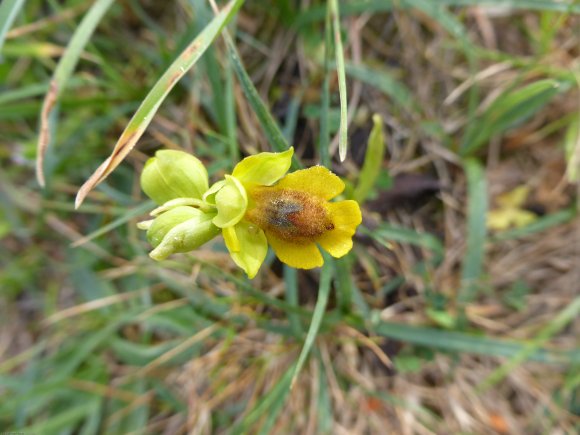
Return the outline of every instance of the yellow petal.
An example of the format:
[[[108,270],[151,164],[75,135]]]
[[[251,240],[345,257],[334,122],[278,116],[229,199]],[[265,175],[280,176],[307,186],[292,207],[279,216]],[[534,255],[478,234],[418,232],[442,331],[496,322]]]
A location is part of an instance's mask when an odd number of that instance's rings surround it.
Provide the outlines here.
[[[346,200],[325,204],[330,215],[331,220],[335,227],[345,230],[351,231],[351,235],[355,233],[356,228],[362,221],[362,217],[359,205],[355,200]]]
[[[233,260],[239,267],[243,269],[250,279],[255,277],[267,254],[267,240],[263,231],[257,227],[245,221],[242,221],[233,227],[228,228],[223,230],[224,239],[227,247]]]
[[[338,195],[344,190],[345,186],[341,179],[326,168],[321,166],[315,166],[310,168],[296,171],[287,175],[279,181],[276,187],[286,189],[290,189],[307,192],[311,194],[327,200],[331,199]]]
[[[286,151],[279,153],[264,152],[246,158],[236,165],[232,174],[235,177],[244,184],[271,185],[284,176],[290,167],[291,163],[291,159],[294,151],[292,147]]]
[[[227,247],[230,253],[235,253],[240,251],[241,247],[240,242],[238,238],[236,233],[235,226],[223,228],[222,233]]]
[[[510,207],[519,208],[524,204],[526,200],[529,195],[530,189],[527,185],[521,185],[510,191],[502,194],[497,197],[496,201],[499,207],[504,208]]]
[[[500,231],[507,229],[511,226],[512,220],[512,209],[500,208],[501,209],[493,210],[489,211],[487,215],[487,228]]]
[[[297,244],[288,242],[275,237],[270,232],[267,236],[268,241],[275,252],[277,257],[284,263],[292,267],[302,269],[310,269],[322,266],[323,264],[323,259],[321,254],[315,243]]]
[[[336,229],[326,233],[317,239],[317,241],[323,249],[330,253],[334,258],[339,258],[347,254],[351,250],[353,245],[352,238],[353,235],[346,231]]]
[[[221,228],[225,228],[237,224],[243,217],[247,209],[248,201],[246,190],[239,181],[234,176],[225,175],[225,183],[215,196],[215,204],[218,211],[217,215],[213,220],[214,225]]]
[[[529,211],[516,208],[500,208],[500,209],[489,211],[487,217],[487,224],[488,228],[499,231],[507,229],[511,227],[520,228],[532,223],[538,218],[535,214]]]
[[[353,243],[352,238],[356,231],[356,227],[361,223],[362,217],[358,203],[356,201],[349,200],[333,203],[328,203],[326,206],[330,215],[330,219],[334,225],[334,229],[327,231],[321,236],[318,237],[316,241],[327,251],[334,257],[339,258],[347,254],[352,248]]]

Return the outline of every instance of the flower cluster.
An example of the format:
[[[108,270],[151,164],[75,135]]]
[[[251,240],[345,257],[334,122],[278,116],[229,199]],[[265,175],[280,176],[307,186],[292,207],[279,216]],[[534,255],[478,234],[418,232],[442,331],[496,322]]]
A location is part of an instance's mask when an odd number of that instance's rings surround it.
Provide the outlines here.
[[[151,213],[154,219],[140,223],[139,228],[147,230],[148,239],[154,248],[150,255],[154,260],[162,260],[174,253],[192,251],[221,233],[233,260],[251,279],[256,275],[266,256],[269,243],[281,261],[293,267],[307,269],[322,266],[323,260],[318,245],[335,257],[342,257],[352,249],[352,236],[362,220],[358,203],[352,200],[328,202],[343,191],[345,186],[340,178],[320,165],[286,174],[290,167],[293,148],[281,153],[261,153],[244,159],[236,165],[232,173],[209,187],[207,170],[197,158],[184,152],[168,150],[159,151],[146,164],[141,177],[142,190],[160,206]]]

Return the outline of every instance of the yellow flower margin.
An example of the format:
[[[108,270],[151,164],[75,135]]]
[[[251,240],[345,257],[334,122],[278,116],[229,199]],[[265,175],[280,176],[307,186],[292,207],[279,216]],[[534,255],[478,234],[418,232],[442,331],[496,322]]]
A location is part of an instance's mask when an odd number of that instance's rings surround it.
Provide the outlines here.
[[[358,202],[351,200],[328,202],[343,192],[345,186],[340,178],[322,166],[316,166],[285,175],[291,164],[293,148],[281,153],[262,153],[243,159],[225,179],[214,184],[203,196],[203,200],[217,208],[217,214],[213,219],[213,224],[221,229],[227,247],[235,263],[245,271],[249,278],[253,278],[257,273],[267,254],[267,245],[271,245],[278,258],[291,267],[309,269],[322,266],[323,258],[317,244],[337,259],[345,255],[352,249],[352,238],[362,218]]]

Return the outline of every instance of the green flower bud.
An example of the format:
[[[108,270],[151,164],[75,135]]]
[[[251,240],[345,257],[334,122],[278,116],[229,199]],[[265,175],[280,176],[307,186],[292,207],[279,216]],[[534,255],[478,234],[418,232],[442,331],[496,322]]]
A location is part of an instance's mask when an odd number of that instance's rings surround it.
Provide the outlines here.
[[[141,174],[141,186],[144,192],[159,205],[176,198],[194,198],[201,199],[202,195],[208,190],[208,176],[207,171],[201,161],[192,155],[181,151],[169,150],[161,150],[156,152],[155,157],[150,158],[147,162]]]
[[[219,234],[219,229],[212,223],[215,213],[209,214],[192,207],[183,206],[179,206],[169,210],[155,218],[147,230],[147,238],[155,249],[149,254],[151,258],[160,261],[175,253],[187,252],[197,248]]]

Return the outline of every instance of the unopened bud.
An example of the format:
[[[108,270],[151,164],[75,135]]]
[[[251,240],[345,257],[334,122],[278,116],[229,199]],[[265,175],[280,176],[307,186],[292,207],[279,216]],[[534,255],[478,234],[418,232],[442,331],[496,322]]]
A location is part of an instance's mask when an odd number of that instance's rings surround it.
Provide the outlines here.
[[[209,214],[192,207],[180,206],[171,209],[155,218],[149,228],[147,234],[148,239],[155,249],[149,254],[151,258],[158,260],[162,260],[174,253],[181,253],[190,251],[199,247],[219,234],[219,229],[211,222],[216,214]]]
[[[155,157],[150,158],[147,162],[141,174],[141,186],[144,192],[159,205],[176,198],[196,198],[201,199],[202,195],[208,190],[208,176],[207,171],[202,162],[192,155],[181,151],[171,150],[161,150],[156,152]]]

